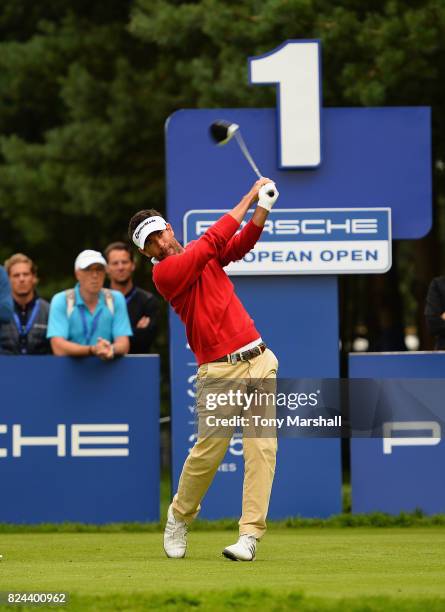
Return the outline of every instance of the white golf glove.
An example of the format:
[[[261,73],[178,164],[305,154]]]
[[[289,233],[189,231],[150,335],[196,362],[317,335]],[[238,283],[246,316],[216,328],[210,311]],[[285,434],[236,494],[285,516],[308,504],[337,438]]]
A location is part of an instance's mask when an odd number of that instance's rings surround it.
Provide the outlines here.
[[[275,184],[271,182],[264,185],[260,188],[258,196],[258,206],[262,207],[270,212],[273,206],[278,198],[279,194]]]

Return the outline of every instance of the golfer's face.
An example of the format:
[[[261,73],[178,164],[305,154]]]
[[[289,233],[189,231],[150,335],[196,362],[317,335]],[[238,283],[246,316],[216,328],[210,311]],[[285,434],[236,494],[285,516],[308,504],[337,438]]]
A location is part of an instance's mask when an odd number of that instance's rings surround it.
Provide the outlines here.
[[[85,291],[92,293],[98,293],[102,288],[104,283],[105,275],[105,266],[98,264],[93,264],[82,270],[76,270],[76,276],[80,284],[81,288]]]
[[[11,268],[9,272],[9,277],[13,296],[24,296],[33,294],[37,279],[31,270],[31,265],[27,263],[16,263]]]
[[[149,258],[153,257],[161,261],[162,260],[169,256],[177,253],[175,246],[176,242],[175,241],[173,232],[169,224],[165,230],[153,232],[147,237],[144,247],[144,252]]]

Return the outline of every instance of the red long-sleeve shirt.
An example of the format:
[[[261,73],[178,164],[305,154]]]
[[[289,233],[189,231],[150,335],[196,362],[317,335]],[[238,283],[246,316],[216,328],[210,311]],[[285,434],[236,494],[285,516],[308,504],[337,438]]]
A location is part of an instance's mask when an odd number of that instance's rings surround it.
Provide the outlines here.
[[[188,245],[183,253],[169,256],[153,267],[153,280],[160,294],[170,303],[185,325],[188,342],[197,359],[198,364],[209,362],[230,353],[260,337],[253,322],[235,293],[233,285],[223,268],[231,262],[239,260],[252,249],[261,234],[262,228],[249,221],[241,231],[235,235],[240,224],[231,216],[227,214],[222,217],[197,240]]]

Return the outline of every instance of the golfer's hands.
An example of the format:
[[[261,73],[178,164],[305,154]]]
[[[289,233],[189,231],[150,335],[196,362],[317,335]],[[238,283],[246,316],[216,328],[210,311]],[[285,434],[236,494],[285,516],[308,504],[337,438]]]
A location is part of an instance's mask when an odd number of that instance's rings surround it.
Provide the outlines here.
[[[229,213],[240,225],[250,207],[258,200],[260,189],[266,184],[272,181],[266,177],[262,177],[256,181],[250,190],[241,200]],[[256,220],[264,226],[264,222],[262,222],[261,215],[256,214]],[[258,210],[257,206],[254,215],[254,217]],[[260,209],[265,213],[265,209]]]
[[[257,181],[251,191],[256,191],[256,197],[258,202],[252,217],[252,222],[259,227],[264,227],[269,214],[279,195],[279,193],[274,182],[270,179],[266,178],[262,178]]]
[[[272,209],[273,206],[278,199],[279,193],[274,182],[270,182],[261,186],[259,191],[257,208],[258,207],[263,209],[269,213]]]
[[[262,186],[274,182],[270,179],[265,177],[262,177],[256,181],[248,194],[251,200],[251,204],[257,201],[259,196],[259,192]]]

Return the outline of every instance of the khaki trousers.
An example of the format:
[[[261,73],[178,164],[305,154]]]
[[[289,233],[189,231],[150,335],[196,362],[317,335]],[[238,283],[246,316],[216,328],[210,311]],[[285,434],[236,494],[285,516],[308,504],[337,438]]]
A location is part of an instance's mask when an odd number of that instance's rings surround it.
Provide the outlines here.
[[[243,434],[244,478],[243,488],[242,515],[239,521],[239,535],[248,534],[261,538],[266,530],[266,519],[275,469],[277,445],[275,429],[257,433],[250,426]],[[226,428],[223,434],[200,429],[198,439],[185,462],[172,506],[175,517],[188,523],[194,519],[200,510],[200,503],[208,489],[227,450],[232,434]],[[273,352],[267,349],[264,353],[250,360],[239,362],[235,365],[223,362],[212,362],[199,366],[197,378],[197,412],[200,419],[208,413],[204,398],[210,389],[215,390],[215,384],[224,386],[231,385],[231,389],[251,384],[255,389],[265,383],[268,389],[275,388],[275,384],[278,362]],[[250,412],[241,409],[240,415],[247,416]],[[268,414],[275,414],[275,404]],[[219,414],[216,409],[212,414]]]

